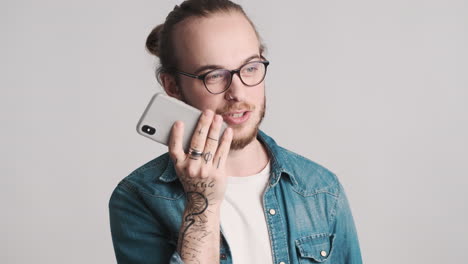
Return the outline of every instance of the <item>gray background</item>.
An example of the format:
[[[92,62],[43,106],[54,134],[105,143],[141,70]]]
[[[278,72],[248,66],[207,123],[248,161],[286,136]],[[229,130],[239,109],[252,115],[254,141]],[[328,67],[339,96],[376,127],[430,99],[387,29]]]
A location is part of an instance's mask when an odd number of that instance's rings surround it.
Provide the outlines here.
[[[348,193],[360,238],[365,263],[460,263],[468,260],[468,200],[466,190],[468,183],[468,4],[465,0],[325,1],[245,1],[240,1],[257,26],[267,45],[271,66],[267,78],[267,116],[262,128],[282,145],[327,167],[337,173]],[[152,27],[161,22],[176,3],[172,1],[97,1],[20,0],[0,2],[0,66],[1,174],[0,263],[114,263],[108,218],[107,202],[113,189],[119,181],[135,168],[164,152],[165,148],[135,133],[136,122],[152,94],[160,89],[154,78],[155,59],[145,52],[144,42]]]

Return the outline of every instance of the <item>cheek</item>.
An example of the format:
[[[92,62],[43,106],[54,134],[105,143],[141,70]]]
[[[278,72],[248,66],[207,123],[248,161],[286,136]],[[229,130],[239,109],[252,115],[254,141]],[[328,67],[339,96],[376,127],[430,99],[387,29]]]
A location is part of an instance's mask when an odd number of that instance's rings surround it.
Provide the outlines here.
[[[255,90],[251,93],[253,97],[254,97],[256,102],[262,102],[264,100],[265,92],[265,88],[263,84],[262,84],[257,87],[253,87],[254,89],[252,90]]]
[[[223,99],[222,95],[213,95],[206,91],[205,87],[186,87],[184,91],[185,102],[190,105],[198,109],[202,110],[210,109],[214,111],[222,107],[222,101]]]
[[[184,99],[184,101],[188,104],[200,109],[203,103],[203,101],[207,96],[207,92],[205,88],[203,83],[196,79],[191,79],[183,78],[179,83]]]

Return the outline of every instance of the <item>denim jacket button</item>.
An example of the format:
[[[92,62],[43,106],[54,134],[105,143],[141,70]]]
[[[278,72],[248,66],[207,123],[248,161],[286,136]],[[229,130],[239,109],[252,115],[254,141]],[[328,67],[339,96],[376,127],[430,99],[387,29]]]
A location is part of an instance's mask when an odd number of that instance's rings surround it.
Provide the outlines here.
[[[326,257],[327,256],[327,252],[323,250],[320,252],[320,253],[322,257]]]
[[[221,254],[220,256],[221,260],[226,260],[227,258],[225,254]]]
[[[281,262],[278,264],[287,264],[285,262]]]
[[[277,212],[273,209],[270,209],[269,212],[271,215],[275,215],[276,213]],[[280,264],[281,264],[281,263],[280,262]]]

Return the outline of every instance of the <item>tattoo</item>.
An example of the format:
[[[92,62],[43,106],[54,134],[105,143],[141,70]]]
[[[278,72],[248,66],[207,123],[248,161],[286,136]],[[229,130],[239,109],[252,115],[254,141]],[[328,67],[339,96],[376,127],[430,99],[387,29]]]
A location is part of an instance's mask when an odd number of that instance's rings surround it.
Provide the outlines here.
[[[192,206],[193,210],[186,215],[185,220],[184,218],[185,224],[184,222],[185,227],[182,232],[182,236],[181,234],[182,240],[180,246],[179,252],[181,252],[181,254],[184,247],[183,244],[185,241],[187,232],[190,227],[196,222],[194,217],[203,214],[208,207],[208,200],[202,193],[196,192],[188,192],[186,193],[187,197],[187,203],[192,204]]]
[[[208,136],[207,138],[214,141],[219,141],[216,139]]]
[[[187,187],[189,187],[191,189],[199,190],[203,192],[206,191],[206,188],[213,188],[215,184],[213,179],[212,181],[208,183],[201,181],[195,182],[191,182],[187,183]]]
[[[219,157],[217,165],[217,170],[219,168],[221,157]]]
[[[212,154],[211,152],[208,152],[204,154],[203,157],[206,163],[206,164],[211,160],[213,155]]]
[[[188,157],[193,160],[198,160],[198,158],[190,156]]]
[[[186,189],[186,206],[187,210],[184,215],[182,226],[182,230],[179,236],[179,244],[177,249],[180,255],[184,260],[188,260],[192,263],[200,263],[199,255],[202,253],[201,249],[206,242],[209,236],[212,235],[212,231],[207,230],[208,219],[206,215],[211,210],[207,210],[210,204],[208,197],[214,193],[207,193],[207,189],[214,187],[215,183],[214,180],[209,182],[189,179],[188,178],[184,185],[184,189]]]
[[[182,258],[190,261],[190,263],[200,263],[199,257],[202,251],[203,246],[212,232],[207,229],[206,225],[208,222],[207,216],[205,215],[208,211],[209,201],[203,192],[196,191],[194,192],[187,192],[187,202],[189,210],[186,214],[184,218],[182,230],[180,236],[179,246],[178,250]],[[211,184],[194,184],[198,186],[207,186]]]
[[[199,135],[201,135],[202,131],[201,127],[200,130],[198,132]]]

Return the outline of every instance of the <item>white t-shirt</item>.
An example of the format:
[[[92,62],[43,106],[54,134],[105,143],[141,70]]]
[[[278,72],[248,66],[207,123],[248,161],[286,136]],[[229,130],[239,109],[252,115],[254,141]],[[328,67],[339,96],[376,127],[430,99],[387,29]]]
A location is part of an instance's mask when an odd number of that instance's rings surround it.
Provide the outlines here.
[[[223,232],[231,250],[233,260],[233,264],[247,264],[252,263],[272,264],[273,262],[269,236],[263,206],[263,195],[269,179],[270,169],[270,162],[259,174],[245,177],[229,177],[224,200],[221,206],[221,225]]]

